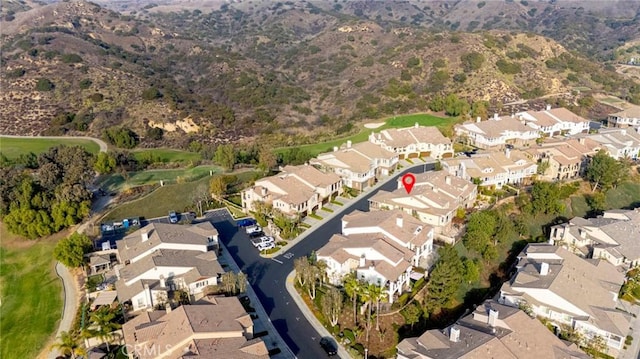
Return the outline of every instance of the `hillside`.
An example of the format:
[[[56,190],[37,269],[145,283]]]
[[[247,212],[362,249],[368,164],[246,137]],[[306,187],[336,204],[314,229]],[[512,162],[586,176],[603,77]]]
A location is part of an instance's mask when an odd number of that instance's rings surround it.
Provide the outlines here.
[[[205,8],[198,2],[163,1],[132,9],[127,1],[111,2],[110,7],[128,9],[127,15],[88,2],[64,2],[42,5],[36,2],[10,1],[11,13],[3,9],[2,70],[0,101],[0,133],[33,134],[86,133],[99,136],[106,127],[126,126],[142,137],[144,147],[158,144],[146,134],[151,126],[165,128],[165,143],[184,147],[192,138],[207,142],[223,142],[259,136],[264,140],[298,144],[322,136],[348,133],[358,121],[426,110],[433,97],[454,93],[470,102],[487,101],[490,110],[508,110],[508,104],[544,96],[562,96],[574,101],[571,89],[578,87],[636,96],[640,89],[629,84],[620,73],[577,55],[551,39],[537,35],[503,31],[454,32],[437,24],[455,12],[429,11],[431,21],[410,3],[346,2],[342,7],[322,8],[326,3],[292,2],[281,3],[263,2],[208,2]],[[412,11],[421,21],[416,25],[394,15]],[[191,5],[178,13],[179,4]]]

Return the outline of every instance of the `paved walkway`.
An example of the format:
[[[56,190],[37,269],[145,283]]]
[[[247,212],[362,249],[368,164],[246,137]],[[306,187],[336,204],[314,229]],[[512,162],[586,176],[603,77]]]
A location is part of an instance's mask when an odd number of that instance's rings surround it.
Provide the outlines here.
[[[64,297],[64,302],[62,316],[54,341],[57,341],[61,332],[71,330],[77,312],[78,302],[77,290],[74,277],[73,276],[66,267],[59,262],[56,262],[56,273],[63,283]],[[59,350],[55,349],[50,351],[47,357],[50,359],[54,359],[59,356]]]
[[[270,356],[270,358],[277,359],[291,359],[296,358],[273,325],[271,321],[251,285],[249,285],[245,294],[250,298],[251,306],[255,309],[258,316],[258,321],[261,321],[261,324],[266,327],[268,334],[262,338],[269,349],[273,349],[272,345],[274,345],[281,349],[281,353]],[[239,273],[240,269],[237,264],[229,253],[227,249],[220,240],[219,244],[222,249],[222,257],[234,273]]]
[[[310,310],[302,298],[298,293],[294,286],[294,283],[296,272],[294,269],[286,278],[286,288],[288,292],[291,296],[307,320],[322,337],[329,337],[333,338],[332,334],[324,327]],[[336,341],[337,346],[338,344],[338,356],[343,359],[350,359],[351,357],[344,347]]]
[[[108,147],[106,143],[100,139],[92,137],[84,136],[28,136],[6,135],[2,135],[0,137],[13,138],[23,138],[46,139],[54,139],[71,140],[76,139],[85,140],[89,140],[94,142],[99,145],[100,152],[107,152]]]

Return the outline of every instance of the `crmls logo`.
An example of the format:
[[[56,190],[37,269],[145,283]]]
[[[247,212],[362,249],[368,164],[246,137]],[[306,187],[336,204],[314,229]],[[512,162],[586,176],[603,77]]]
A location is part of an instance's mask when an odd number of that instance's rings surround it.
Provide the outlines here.
[[[125,344],[121,349],[121,353],[129,357],[133,357],[137,358],[142,357],[156,357],[168,353],[172,350],[172,345],[167,344],[163,346],[161,345],[151,345],[139,344],[133,345],[129,344]]]

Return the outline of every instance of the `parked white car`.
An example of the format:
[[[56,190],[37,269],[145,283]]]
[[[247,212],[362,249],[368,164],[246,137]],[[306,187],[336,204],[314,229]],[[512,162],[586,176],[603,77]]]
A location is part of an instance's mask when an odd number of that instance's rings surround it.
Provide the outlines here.
[[[257,238],[251,239],[251,241],[254,247],[257,247],[264,244],[270,243],[274,243],[275,241],[273,237],[269,236],[262,236]]]
[[[262,228],[258,225],[253,225],[255,226],[250,226],[246,228],[246,233],[249,234],[258,233],[262,232]]]
[[[257,247],[259,251],[267,250],[270,249],[275,248],[275,244],[272,240],[272,242],[264,243],[262,243]]]

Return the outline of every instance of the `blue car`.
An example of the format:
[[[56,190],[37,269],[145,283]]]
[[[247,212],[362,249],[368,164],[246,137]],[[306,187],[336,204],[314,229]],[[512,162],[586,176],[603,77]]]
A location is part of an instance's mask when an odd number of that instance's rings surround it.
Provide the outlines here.
[[[245,227],[255,225],[257,222],[253,219],[249,218],[245,218],[238,221],[237,224],[240,227]]]

